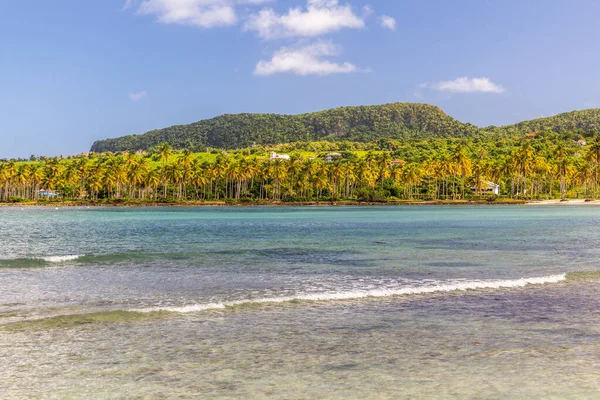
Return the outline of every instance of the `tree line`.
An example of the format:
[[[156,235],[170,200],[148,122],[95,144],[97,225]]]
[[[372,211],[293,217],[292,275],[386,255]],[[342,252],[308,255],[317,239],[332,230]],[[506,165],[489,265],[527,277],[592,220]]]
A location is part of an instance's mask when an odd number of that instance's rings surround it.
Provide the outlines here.
[[[40,161],[23,162],[11,161],[0,162],[0,200],[5,202],[58,200],[101,201],[131,200],[142,201],[318,201],[455,200],[476,199],[492,196],[486,189],[489,181],[500,185],[500,197],[518,199],[579,198],[598,198],[600,194],[600,139],[596,138],[588,144],[571,140],[546,140],[531,136],[510,143],[480,142],[475,140],[445,141],[426,146],[422,143],[402,144],[384,141],[377,145],[382,149],[359,152],[345,151],[330,160],[293,151],[289,160],[271,160],[263,154],[252,154],[248,151],[221,152],[211,161],[187,149],[176,151],[166,142],[157,147],[154,154],[110,153],[82,155],[67,159],[51,158]]]

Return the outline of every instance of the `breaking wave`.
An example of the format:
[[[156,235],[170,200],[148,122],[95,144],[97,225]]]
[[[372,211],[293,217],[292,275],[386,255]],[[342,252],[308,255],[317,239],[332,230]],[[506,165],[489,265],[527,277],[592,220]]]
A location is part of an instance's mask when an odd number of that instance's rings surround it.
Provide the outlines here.
[[[39,257],[38,259],[42,260],[49,263],[60,263],[77,260],[78,259],[83,256],[79,255],[65,255],[63,256],[55,256]]]
[[[75,262],[85,256],[79,255],[58,255],[54,256],[48,256],[24,258],[4,259],[0,259],[0,268],[37,268],[42,267],[50,265],[62,264],[66,263]]]
[[[293,296],[271,297],[212,303],[194,304],[177,307],[166,307],[160,306],[145,308],[90,312],[86,313],[63,314],[42,318],[25,319],[13,322],[0,323],[0,330],[46,329],[81,325],[95,323],[123,323],[141,321],[152,321],[156,319],[166,318],[170,315],[184,313],[193,313],[206,311],[233,310],[238,308],[257,307],[272,304],[303,302],[319,302],[352,300],[440,293],[447,292],[462,292],[469,291],[520,288],[532,285],[542,285],[559,283],[565,281],[580,280],[576,274],[573,280],[571,274],[564,274],[507,280],[461,280],[441,282],[427,286],[407,286],[395,289],[385,289],[357,290],[340,292],[300,294]]]
[[[41,256],[33,256],[29,257],[0,259],[0,268],[33,268],[64,263],[80,263],[100,265],[116,265],[122,263],[146,262],[171,260],[186,260],[191,259],[196,255],[192,254],[145,252],[128,252],[124,253],[95,254],[77,255],[63,255]]]
[[[224,309],[254,304],[263,304],[282,303],[298,301],[321,301],[354,300],[366,298],[376,298],[449,292],[488,289],[518,288],[530,285],[541,285],[561,282],[567,280],[567,274],[560,274],[548,276],[525,278],[509,280],[483,280],[461,281],[451,281],[428,286],[410,286],[393,289],[382,289],[362,290],[328,293],[322,293],[300,294],[296,296],[262,298],[215,303],[195,304],[178,307],[154,307],[131,310],[133,312],[152,312],[163,311],[181,313],[186,313]]]

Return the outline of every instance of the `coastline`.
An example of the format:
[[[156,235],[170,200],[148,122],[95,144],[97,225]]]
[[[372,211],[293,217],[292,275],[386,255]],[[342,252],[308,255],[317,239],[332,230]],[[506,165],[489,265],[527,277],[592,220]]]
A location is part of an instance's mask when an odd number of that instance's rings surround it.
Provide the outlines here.
[[[523,200],[501,199],[492,201],[480,200],[456,200],[434,201],[419,201],[413,200],[407,201],[366,202],[352,201],[290,202],[274,201],[252,202],[206,201],[156,202],[124,201],[103,201],[99,202],[77,201],[35,202],[8,203],[0,202],[0,207],[121,207],[246,207],[298,207],[302,206],[325,207],[333,207],[356,206],[364,207],[375,206],[460,206],[479,205],[483,206],[496,205],[519,205],[586,206],[600,206],[600,200],[585,200],[581,199],[563,200]]]
[[[558,200],[548,200],[528,201],[524,204],[531,205],[548,205],[569,206],[578,205],[595,206],[600,205],[600,200],[582,199],[578,199],[562,200],[556,199]]]

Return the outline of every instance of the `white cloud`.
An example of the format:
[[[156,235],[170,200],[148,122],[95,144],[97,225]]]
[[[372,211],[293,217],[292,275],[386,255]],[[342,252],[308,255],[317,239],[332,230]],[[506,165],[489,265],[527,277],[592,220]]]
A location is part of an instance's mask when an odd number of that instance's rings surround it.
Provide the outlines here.
[[[141,91],[129,93],[129,97],[131,101],[137,102],[147,97],[148,95],[146,91],[144,90]]]
[[[273,0],[126,0],[124,7],[125,9],[135,7],[137,14],[144,15],[155,15],[159,23],[190,25],[205,28],[210,28],[222,26],[230,26],[236,24],[238,20],[236,12],[236,5],[246,4],[247,5],[258,5],[267,3]]]
[[[503,87],[492,82],[486,77],[477,78],[461,77],[454,80],[448,81],[443,81],[435,83],[425,83],[421,85],[421,87],[428,88],[440,91],[456,92],[461,93],[474,93],[478,92],[483,93],[502,93],[506,90]]]
[[[384,15],[384,16],[379,17],[380,26],[386,29],[393,30],[397,29],[396,28],[396,22],[395,18],[388,16]]]
[[[306,45],[307,41],[301,38],[312,38],[336,32],[345,29],[360,29],[365,27],[365,22],[375,11],[368,5],[355,11],[351,5],[342,0],[307,0],[305,5],[293,6],[281,14],[268,7],[259,10],[251,8],[276,1],[274,0],[124,0],[124,9],[131,9],[138,15],[146,15],[155,17],[157,22],[165,24],[176,24],[210,28],[236,25],[241,20],[245,20],[244,30],[255,32],[262,39],[299,39],[294,46],[280,48],[269,60],[261,60],[256,66],[254,73],[261,76],[266,76],[284,72],[299,75],[326,75],[366,71],[349,62],[336,62],[329,58],[340,54],[333,42],[321,41]],[[148,95],[145,91],[129,94],[132,101],[139,101]]]
[[[256,65],[255,74],[261,76],[267,76],[279,73],[292,73],[303,76],[310,75],[316,75],[323,76],[332,74],[351,73],[360,71],[356,66],[348,62],[336,63],[322,58],[327,57],[335,56],[339,54],[338,48],[330,42],[324,41],[319,42],[306,46],[298,48],[283,47],[275,53],[269,61],[262,60]]]
[[[273,9],[267,8],[249,16],[244,28],[249,31],[255,31],[262,39],[273,39],[291,37],[314,37],[341,30],[345,28],[352,29],[359,29],[365,26],[364,19],[355,14],[350,5],[340,5],[338,0],[307,0],[306,10],[301,7],[290,8],[286,14],[277,14]]]

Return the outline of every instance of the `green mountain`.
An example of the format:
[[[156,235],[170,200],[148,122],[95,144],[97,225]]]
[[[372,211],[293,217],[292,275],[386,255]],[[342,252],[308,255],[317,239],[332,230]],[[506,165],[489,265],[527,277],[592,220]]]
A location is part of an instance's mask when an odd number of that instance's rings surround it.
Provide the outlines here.
[[[591,136],[600,133],[600,109],[586,109],[588,110],[574,111],[558,114],[551,117],[546,117],[522,122],[512,125],[499,128],[510,133],[518,133],[520,134],[534,132],[546,132],[550,131],[558,133],[574,133],[586,136]]]
[[[96,141],[90,150],[94,152],[107,152],[149,150],[164,142],[177,149],[203,150],[207,147],[226,149],[246,148],[255,145],[271,145],[294,142],[319,141],[341,141],[370,142],[382,139],[394,139],[405,140],[411,138],[496,136],[501,137],[521,135],[532,132],[550,131],[560,133],[574,133],[587,136],[600,133],[600,109],[575,111],[501,127],[480,128],[474,125],[460,122],[449,116],[436,106],[416,103],[394,103],[385,105],[371,106],[344,107],[318,112],[296,115],[258,114],[228,114],[186,125],[178,125],[141,134]]]
[[[96,141],[91,148],[93,152],[149,150],[161,143],[166,142],[175,148],[203,149],[209,147],[224,149],[246,148],[255,145],[265,145],[304,141],[345,141],[368,142],[386,138],[403,139],[414,137],[460,137],[473,136],[481,130],[473,125],[460,122],[447,115],[439,108],[431,105],[411,103],[395,103],[386,105],[372,106],[344,107],[318,112],[296,115],[258,114],[229,114],[186,125],[179,125],[152,131],[143,134]]]

